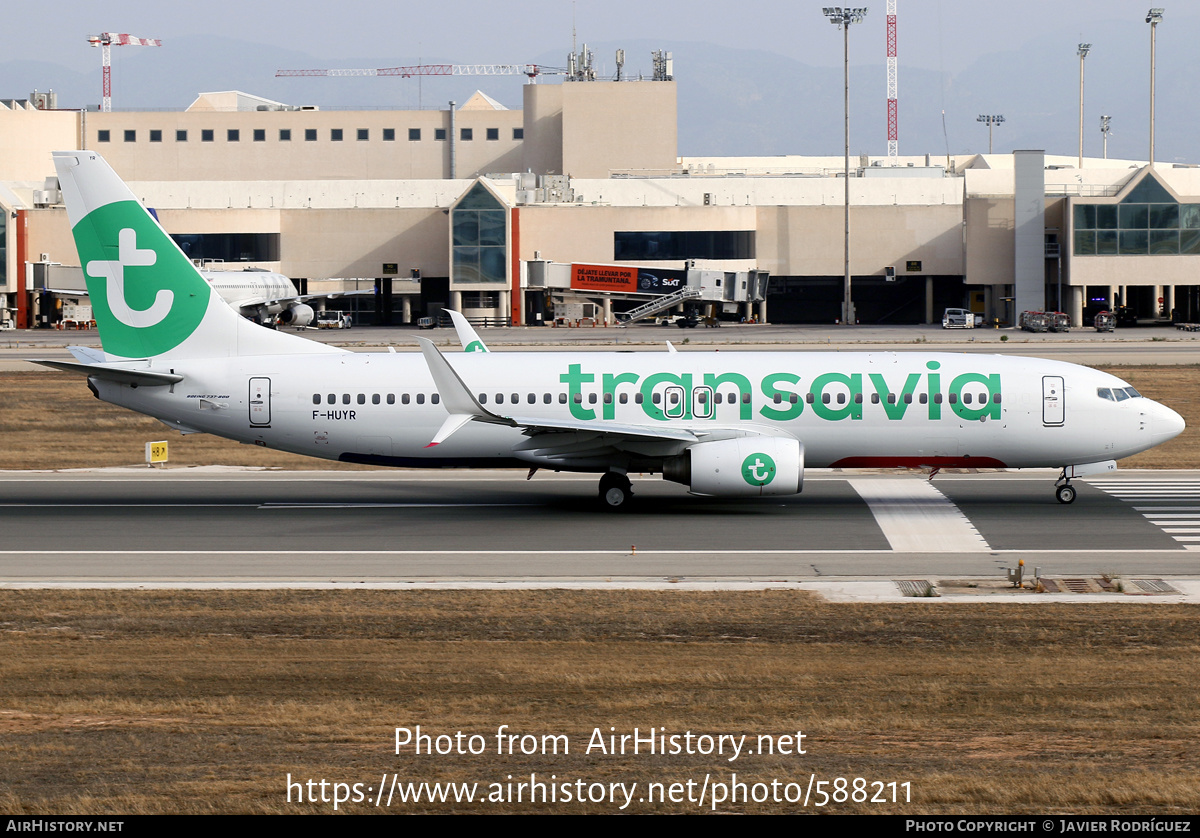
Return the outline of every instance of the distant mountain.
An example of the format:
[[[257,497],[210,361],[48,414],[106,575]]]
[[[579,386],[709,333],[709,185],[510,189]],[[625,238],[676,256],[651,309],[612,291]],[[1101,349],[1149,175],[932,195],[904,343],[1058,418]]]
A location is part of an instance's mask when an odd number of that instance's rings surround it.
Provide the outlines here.
[[[705,43],[663,43],[635,40],[592,45],[597,69],[608,76],[615,71],[614,49],[626,49],[626,76],[649,75],[652,49],[672,50],[679,93],[679,152],[686,156],[837,155],[843,150],[841,69],[814,67],[772,52],[732,49]],[[300,52],[215,36],[175,38],[162,48],[114,48],[113,97],[116,109],[183,109],[202,91],[237,89],[292,104],[314,104],[324,108],[444,108],[449,100],[461,103],[480,88],[510,108],[521,108],[523,77],[323,78],[274,78],[275,70],[329,67],[331,62]],[[995,151],[1037,147],[1056,154],[1075,154],[1078,140],[1078,62],[1074,44],[1061,36],[1041,36],[1011,52],[983,54],[972,66],[950,77],[900,63],[900,154],[939,154],[987,151],[987,127],[975,121],[980,113],[1002,113],[1007,121],[995,130]],[[1097,46],[1087,60],[1086,154],[1100,156],[1099,117],[1102,112],[1113,116],[1109,156],[1145,159],[1148,147],[1148,58],[1144,31],[1115,23],[1093,34]],[[1158,53],[1157,159],[1200,163],[1200,143],[1189,116],[1200,82],[1190,67],[1190,57],[1177,49]],[[84,73],[50,62],[0,62],[1,98],[25,98],[34,90],[56,89],[60,107],[95,107],[100,99],[99,53],[94,71]],[[851,153],[886,154],[886,82],[882,58],[878,64],[851,66]],[[335,66],[371,68],[463,61],[463,56],[346,57]],[[559,67],[566,65],[566,52],[513,58]],[[538,83],[556,83],[555,77],[543,77]]]

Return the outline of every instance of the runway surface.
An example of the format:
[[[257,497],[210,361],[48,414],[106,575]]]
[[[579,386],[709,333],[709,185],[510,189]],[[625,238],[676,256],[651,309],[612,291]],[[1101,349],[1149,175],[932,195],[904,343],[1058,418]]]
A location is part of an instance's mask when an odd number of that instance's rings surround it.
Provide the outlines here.
[[[0,520],[4,521],[0,563],[0,585],[263,585],[346,586],[387,583],[501,582],[507,584],[577,581],[773,583],[848,579],[949,578],[1000,579],[1021,560],[1049,575],[1200,578],[1200,472],[1129,472],[1076,482],[1079,500],[1067,507],[1054,501],[1054,472],[920,476],[810,470],[801,496],[737,501],[698,498],[656,478],[635,479],[636,507],[627,513],[599,510],[594,476],[539,474],[529,482],[518,472],[244,472],[219,469],[121,470],[61,473],[7,472],[0,484]]]

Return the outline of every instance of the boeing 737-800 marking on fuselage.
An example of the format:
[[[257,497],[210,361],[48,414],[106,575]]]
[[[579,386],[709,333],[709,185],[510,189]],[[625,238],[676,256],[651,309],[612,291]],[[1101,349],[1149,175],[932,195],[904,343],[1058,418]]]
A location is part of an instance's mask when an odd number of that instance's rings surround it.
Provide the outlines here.
[[[1057,467],[1063,470],[1055,490],[1061,503],[1075,500],[1071,478],[1114,469],[1116,460],[1160,444],[1183,432],[1182,417],[1107,373],[1051,360],[944,353],[622,353],[490,353],[461,317],[454,318],[465,345],[477,351],[446,355],[420,337],[421,353],[353,353],[256,326],[227,306],[96,152],[56,152],[55,160],[104,351],[76,349],[77,363],[44,362],[84,374],[98,398],[153,416],[184,433],[202,432],[315,457],[392,466],[511,466],[600,473],[600,497],[608,507],[624,507],[632,493],[627,472],[658,473],[700,495],[758,496],[801,492],[805,467]]]

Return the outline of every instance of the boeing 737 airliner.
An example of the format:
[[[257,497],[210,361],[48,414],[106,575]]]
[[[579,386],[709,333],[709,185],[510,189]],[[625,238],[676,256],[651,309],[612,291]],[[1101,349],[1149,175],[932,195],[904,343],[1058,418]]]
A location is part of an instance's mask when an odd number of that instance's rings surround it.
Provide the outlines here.
[[[97,398],[152,416],[185,433],[206,432],[248,443],[329,459],[391,466],[514,467],[600,473],[600,501],[609,508],[625,507],[632,493],[628,472],[658,473],[702,496],[768,496],[801,492],[805,467],[1061,467],[1055,495],[1064,504],[1076,498],[1072,478],[1115,469],[1115,461],[1165,442],[1184,430],[1182,417],[1111,375],[1068,363],[1012,357],[938,353],[839,352],[490,353],[467,326],[471,352],[444,354],[422,337],[419,353],[354,353],[260,327],[242,318],[219,297],[101,157],[92,151],[55,152],[55,161],[104,351],[75,349],[76,362],[42,362],[84,374]]]

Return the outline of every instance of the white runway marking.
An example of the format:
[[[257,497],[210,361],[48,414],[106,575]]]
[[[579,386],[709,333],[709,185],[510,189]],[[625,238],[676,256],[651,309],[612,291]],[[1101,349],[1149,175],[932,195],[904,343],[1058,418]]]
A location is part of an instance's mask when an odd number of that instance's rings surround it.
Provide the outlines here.
[[[989,551],[990,547],[966,516],[930,482],[922,479],[886,478],[851,478],[847,481],[867,504],[892,548],[896,552],[928,553]]]
[[[1111,481],[1102,480],[1088,483],[1119,499],[1139,504],[1133,507],[1147,519],[1186,548],[1193,550],[1200,549],[1200,537],[1191,534],[1200,531],[1194,528],[1200,527],[1200,506],[1179,504],[1200,499],[1200,481],[1190,480],[1161,481],[1153,480],[1133,480]]]

